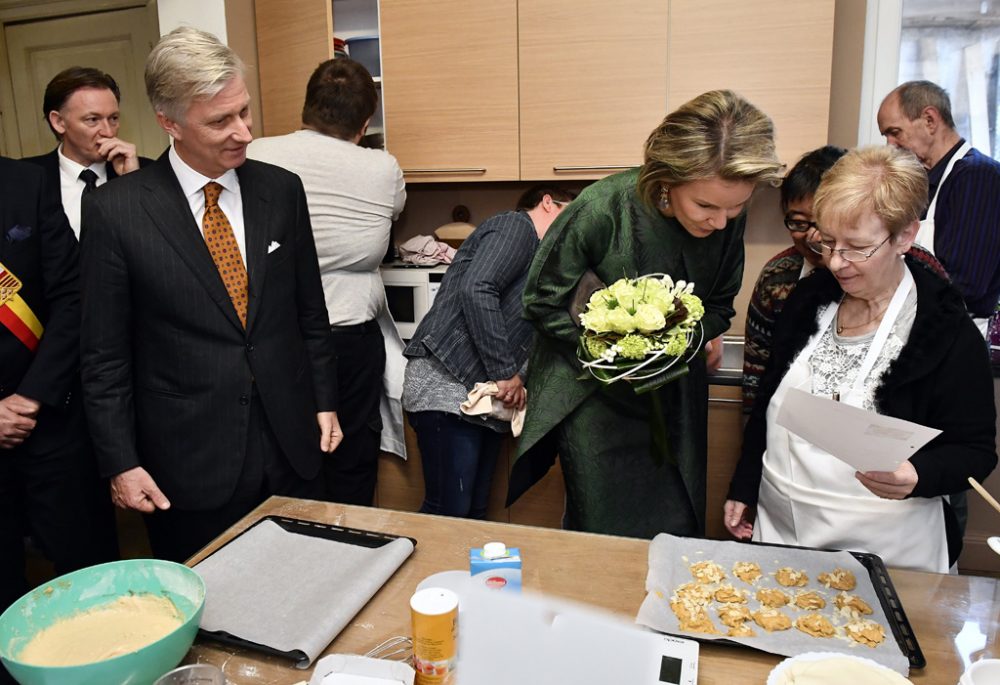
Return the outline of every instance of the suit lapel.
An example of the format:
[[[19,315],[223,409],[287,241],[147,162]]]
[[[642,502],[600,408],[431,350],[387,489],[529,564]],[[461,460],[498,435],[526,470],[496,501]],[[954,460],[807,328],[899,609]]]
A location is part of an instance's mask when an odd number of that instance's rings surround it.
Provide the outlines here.
[[[152,166],[144,181],[144,193],[140,202],[154,224],[166,240],[188,266],[205,288],[222,313],[242,332],[243,327],[237,315],[221,277],[205,243],[200,228],[195,221],[187,201],[170,165],[168,157],[165,153]]]
[[[247,320],[247,331],[251,328],[260,304],[267,267],[267,257],[270,199],[266,184],[262,182],[257,168],[249,161],[237,169],[242,199],[249,289]]]

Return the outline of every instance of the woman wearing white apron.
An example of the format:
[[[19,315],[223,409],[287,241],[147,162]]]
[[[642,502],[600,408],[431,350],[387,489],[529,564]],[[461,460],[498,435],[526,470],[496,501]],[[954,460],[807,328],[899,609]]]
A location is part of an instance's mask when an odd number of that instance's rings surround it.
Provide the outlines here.
[[[744,436],[744,446],[725,507],[725,525],[736,537],[812,547],[864,551],[879,554],[890,566],[946,573],[961,547],[945,495],[965,489],[967,476],[983,478],[995,467],[995,415],[987,357],[959,293],[941,278],[918,266],[911,267],[902,257],[914,240],[927,187],[926,172],[911,155],[886,147],[851,151],[824,176],[814,203],[821,239],[810,247],[823,254],[826,267],[800,282],[777,323],[773,353]],[[791,387],[941,429],[943,433],[891,473],[862,473],[778,425],[775,420]]]

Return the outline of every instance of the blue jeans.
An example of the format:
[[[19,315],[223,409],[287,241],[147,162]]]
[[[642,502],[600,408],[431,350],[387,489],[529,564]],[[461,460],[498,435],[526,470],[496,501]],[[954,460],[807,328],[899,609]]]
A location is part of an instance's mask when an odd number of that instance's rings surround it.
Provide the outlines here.
[[[435,411],[408,412],[409,423],[416,433],[421,456],[425,485],[425,496],[420,511],[425,513],[481,519],[485,518],[489,499],[491,483],[503,436],[485,426],[479,426],[448,413]]]

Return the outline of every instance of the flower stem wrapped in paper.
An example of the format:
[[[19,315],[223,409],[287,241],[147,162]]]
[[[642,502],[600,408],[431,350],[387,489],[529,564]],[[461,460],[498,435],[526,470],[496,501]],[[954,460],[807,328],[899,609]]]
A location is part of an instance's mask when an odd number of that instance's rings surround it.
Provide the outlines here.
[[[694,283],[674,282],[670,275],[652,274],[632,279],[623,278],[591,295],[584,312],[579,315],[584,330],[580,338],[577,355],[585,371],[583,378],[592,377],[608,385],[624,379],[631,382],[637,393],[647,392],[688,373],[687,363],[700,348],[703,336],[700,321],[705,312],[700,297],[693,294]]]

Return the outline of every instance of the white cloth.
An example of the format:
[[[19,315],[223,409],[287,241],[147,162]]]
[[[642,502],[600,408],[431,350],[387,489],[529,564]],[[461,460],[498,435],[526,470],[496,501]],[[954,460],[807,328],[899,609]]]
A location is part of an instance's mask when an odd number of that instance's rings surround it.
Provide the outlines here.
[[[298,175],[302,180],[307,200],[329,318],[331,325],[354,325],[377,319],[385,341],[386,360],[380,411],[383,426],[380,449],[406,459],[403,417],[401,401],[405,363],[402,341],[388,311],[379,266],[388,249],[391,225],[405,206],[406,192],[401,169],[393,156],[381,150],[363,148],[350,142],[306,129],[289,134],[254,140],[248,147],[248,157],[282,167]]]
[[[385,305],[385,291],[378,268],[388,249],[392,221],[398,217],[404,206],[406,195],[402,172],[394,157],[383,150],[367,149],[341,139],[304,129],[290,134],[254,140],[248,147],[248,157],[280,166],[298,175],[303,180],[331,325],[353,325],[376,319]]]
[[[177,154],[172,145],[168,155],[171,166],[183,192],[199,230],[203,230],[202,221],[205,210],[204,185],[213,181],[221,185],[223,190],[217,203],[228,219],[234,233],[245,268],[247,263],[245,227],[241,192],[238,177],[234,169],[230,169],[218,178],[208,178],[192,168]]]
[[[453,260],[457,250],[443,242],[437,241],[433,236],[419,235],[411,238],[398,246],[399,254],[401,261],[426,266],[431,266],[441,264],[450,264]]]
[[[460,411],[464,414],[472,416],[488,415],[499,420],[510,422],[513,436],[518,438],[523,429],[526,408],[516,409],[507,408],[502,402],[494,402],[494,397],[499,394],[499,389],[495,381],[477,382],[468,394],[468,398],[460,404]]]
[[[377,319],[385,342],[386,359],[383,377],[383,392],[380,401],[380,415],[383,426],[380,441],[380,449],[385,452],[395,454],[403,459],[407,458],[404,428],[402,401],[404,374],[406,362],[403,352],[405,345],[387,308],[383,308]]]
[[[882,499],[863,487],[855,478],[853,468],[778,425],[775,420],[790,387],[811,390],[812,379],[809,360],[822,337],[835,320],[839,305],[833,304],[820,311],[820,328],[795,359],[772,398],[767,411],[767,442],[753,540],[831,549],[865,551],[879,554],[889,566],[941,573],[948,573],[948,557],[941,498]],[[861,408],[865,396],[879,379],[871,374],[914,285],[909,270],[904,270],[904,276],[872,341],[867,354],[851,385],[841,389],[840,400]]]
[[[107,182],[106,162],[99,162],[86,167],[63,155],[61,143],[57,150],[60,174],[60,194],[64,211],[74,232],[79,240],[81,217],[82,194],[86,184],[79,177],[81,172],[85,169],[89,169],[97,175],[96,187],[100,186]]]

